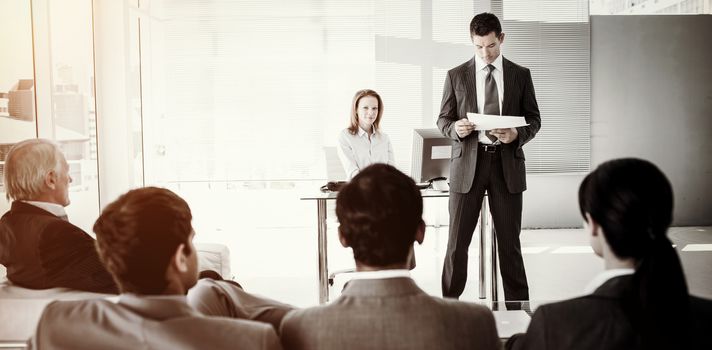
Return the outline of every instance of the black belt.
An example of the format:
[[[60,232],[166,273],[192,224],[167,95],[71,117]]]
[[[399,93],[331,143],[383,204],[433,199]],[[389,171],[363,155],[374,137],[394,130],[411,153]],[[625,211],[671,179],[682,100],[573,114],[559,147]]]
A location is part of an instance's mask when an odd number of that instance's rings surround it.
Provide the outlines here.
[[[502,144],[498,144],[496,145],[492,144],[488,144],[478,143],[478,146],[486,152],[490,153],[494,153],[500,151],[502,147]]]

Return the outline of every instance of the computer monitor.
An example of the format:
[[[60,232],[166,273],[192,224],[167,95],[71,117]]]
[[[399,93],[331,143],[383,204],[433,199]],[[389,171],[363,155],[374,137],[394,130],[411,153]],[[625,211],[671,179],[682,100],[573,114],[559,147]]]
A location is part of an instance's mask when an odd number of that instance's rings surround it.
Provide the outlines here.
[[[448,178],[452,148],[452,141],[448,138],[443,136],[438,128],[430,128],[428,129],[414,129],[413,141],[412,166],[411,177],[417,182],[426,182],[434,178],[443,177]]]

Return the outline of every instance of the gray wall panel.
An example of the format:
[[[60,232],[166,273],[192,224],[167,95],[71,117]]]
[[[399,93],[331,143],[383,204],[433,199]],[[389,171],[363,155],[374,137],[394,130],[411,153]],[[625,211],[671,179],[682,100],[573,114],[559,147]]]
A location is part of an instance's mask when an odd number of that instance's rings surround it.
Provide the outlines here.
[[[632,156],[648,159],[657,164],[668,176],[673,185],[675,194],[675,225],[712,225],[712,15],[683,16],[591,16],[592,128],[592,166],[613,158]]]

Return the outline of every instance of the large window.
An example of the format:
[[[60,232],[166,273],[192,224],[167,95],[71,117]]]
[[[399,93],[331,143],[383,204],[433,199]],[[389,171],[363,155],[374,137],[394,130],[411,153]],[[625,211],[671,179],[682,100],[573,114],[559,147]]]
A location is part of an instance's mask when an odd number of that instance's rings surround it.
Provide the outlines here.
[[[12,145],[25,139],[40,137],[57,141],[68,160],[73,181],[70,191],[72,203],[67,210],[72,222],[89,232],[99,212],[97,164],[96,123],[95,113],[92,26],[92,0],[69,0],[60,2],[45,0],[3,1],[0,6],[0,41],[3,45],[3,53],[0,57],[0,177],[2,172],[4,158]],[[0,184],[0,213],[4,213],[9,207]]]
[[[474,52],[467,31],[472,14],[489,9],[476,7],[472,1],[341,1],[337,2],[272,0],[255,2],[191,1],[153,1],[142,22],[142,41],[148,40],[147,52],[142,52],[142,65],[150,65],[150,75],[141,79],[150,82],[151,90],[143,92],[144,103],[151,103],[152,113],[144,116],[146,183],[326,180],[325,147],[334,147],[339,131],[347,125],[352,93],[361,88],[375,88],[385,100],[383,128],[393,141],[398,168],[410,172],[412,128],[435,127],[445,73],[450,68],[471,58]],[[582,172],[589,170],[589,125],[588,9],[586,1],[575,1],[562,8],[547,1],[504,1],[498,12],[508,35],[503,54],[532,70],[543,119],[543,129],[528,147],[528,168],[531,173]]]

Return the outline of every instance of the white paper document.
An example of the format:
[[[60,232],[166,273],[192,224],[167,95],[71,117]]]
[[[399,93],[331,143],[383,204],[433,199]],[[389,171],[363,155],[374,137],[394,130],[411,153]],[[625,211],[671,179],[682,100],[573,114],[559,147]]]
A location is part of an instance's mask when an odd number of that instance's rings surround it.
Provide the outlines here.
[[[490,115],[475,113],[467,113],[468,120],[475,124],[475,130],[490,130],[500,128],[511,128],[524,126],[528,125],[524,117]]]

